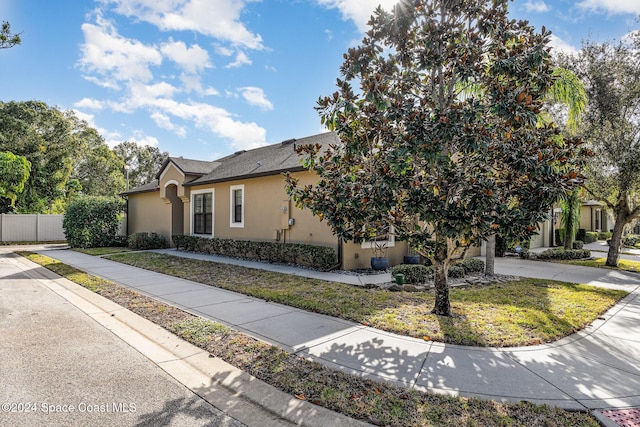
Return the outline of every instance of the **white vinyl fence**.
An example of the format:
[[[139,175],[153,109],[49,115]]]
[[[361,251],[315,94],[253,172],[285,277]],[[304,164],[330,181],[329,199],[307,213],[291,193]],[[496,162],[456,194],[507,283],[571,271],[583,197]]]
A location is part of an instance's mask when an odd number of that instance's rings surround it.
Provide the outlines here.
[[[7,242],[19,242],[56,241],[66,240],[62,226],[64,215],[26,214],[0,214],[0,241]]]

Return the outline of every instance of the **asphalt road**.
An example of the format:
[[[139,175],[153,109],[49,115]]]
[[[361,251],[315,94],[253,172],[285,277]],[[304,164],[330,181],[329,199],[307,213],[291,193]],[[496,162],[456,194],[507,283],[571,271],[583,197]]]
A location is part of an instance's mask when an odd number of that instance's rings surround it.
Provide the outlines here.
[[[0,252],[0,426],[56,426],[65,425],[134,426],[243,426],[243,424],[223,413],[178,382],[155,364],[35,278],[33,273],[19,268],[13,255]]]

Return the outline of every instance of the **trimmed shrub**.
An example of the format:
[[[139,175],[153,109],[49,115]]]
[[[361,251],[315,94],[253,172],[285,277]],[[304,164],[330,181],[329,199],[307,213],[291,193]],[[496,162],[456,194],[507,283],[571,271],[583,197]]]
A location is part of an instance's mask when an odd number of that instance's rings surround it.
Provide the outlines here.
[[[562,248],[555,248],[553,249],[549,249],[537,255],[537,259],[554,259],[563,260],[582,259],[591,257],[591,251],[586,249],[581,249],[565,250]]]
[[[598,240],[598,233],[596,232],[586,232],[584,236],[584,240],[581,240],[586,244],[587,244],[595,242]],[[577,239],[580,240],[582,239]]]
[[[448,268],[448,277],[451,278],[461,278],[465,277],[465,269],[461,266],[457,265],[453,265]]]
[[[607,240],[612,238],[612,233],[610,232],[599,232],[597,237],[599,241],[600,240]]]
[[[404,274],[404,280],[406,284],[418,284],[427,282],[431,278],[433,274],[433,267],[428,267],[423,265],[415,264],[403,264],[392,267],[391,273],[394,278],[396,274]]]
[[[138,233],[134,233],[129,236],[127,240],[127,245],[130,249],[135,250],[139,250],[162,249],[168,247],[168,243],[165,237],[161,235],[154,232],[150,233],[144,232],[140,232]]]
[[[574,249],[578,250],[583,249],[584,245],[584,242],[579,240],[575,240],[572,245],[573,246],[572,249]]]
[[[580,228],[577,232],[575,238],[575,240],[579,240],[585,242],[586,242],[586,229],[582,228]]]
[[[624,237],[623,237],[622,241],[623,245],[631,247],[636,247],[634,246],[640,245],[640,235],[639,235],[630,234]]]
[[[457,264],[458,265],[465,269],[465,273],[484,272],[485,268],[485,262],[480,259],[476,258],[466,258]]]
[[[63,221],[63,228],[67,242],[72,248],[83,248],[117,246],[122,243],[122,239],[118,234],[120,220],[124,205],[116,199],[112,199],[100,197],[84,197],[73,200],[67,207]]]
[[[174,235],[172,239],[177,249],[217,255],[243,258],[269,262],[295,264],[321,270],[327,270],[337,265],[337,255],[333,248],[321,246],[303,244],[267,242],[200,237],[196,236]]]

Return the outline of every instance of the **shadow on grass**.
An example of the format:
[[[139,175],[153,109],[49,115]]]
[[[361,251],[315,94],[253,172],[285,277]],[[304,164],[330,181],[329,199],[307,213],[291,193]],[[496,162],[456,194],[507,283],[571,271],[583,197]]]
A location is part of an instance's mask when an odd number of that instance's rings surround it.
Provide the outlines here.
[[[367,325],[387,331],[423,339],[466,345],[495,347],[538,344],[559,339],[583,328],[625,294],[610,290],[569,284],[547,280],[526,279],[506,284],[497,284],[481,288],[451,289],[451,298],[454,316],[443,318],[430,314],[434,299],[430,293],[395,293],[384,291],[363,289],[358,287],[249,268],[155,253],[136,253],[111,256],[113,260],[270,301]]]

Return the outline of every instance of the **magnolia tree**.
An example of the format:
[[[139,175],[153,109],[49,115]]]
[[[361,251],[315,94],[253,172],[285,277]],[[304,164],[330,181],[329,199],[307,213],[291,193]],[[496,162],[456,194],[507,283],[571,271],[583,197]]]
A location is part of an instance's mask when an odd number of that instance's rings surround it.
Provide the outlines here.
[[[595,198],[605,203],[616,218],[606,263],[609,266],[617,266],[624,227],[640,217],[640,32],[634,32],[624,40],[617,43],[585,43],[579,54],[564,57],[564,66],[572,68],[584,83],[588,97],[588,102],[582,129],[584,139],[596,154],[588,169],[589,180],[586,189]]]
[[[299,206],[310,209],[329,224],[338,237],[357,242],[374,237],[376,229],[391,226],[397,236],[434,261],[436,296],[433,313],[446,316],[451,314],[447,276],[448,267],[459,247],[478,243],[499,231],[523,238],[531,237],[558,196],[579,183],[580,150],[578,140],[562,139],[553,123],[537,126],[543,98],[554,81],[545,28],[539,35],[527,23],[508,20],[507,1],[404,0],[390,12],[378,8],[369,23],[370,28],[360,46],[347,51],[335,94],[319,99],[318,111],[324,124],[339,135],[341,143],[325,149],[318,146],[298,146],[306,167],[320,176],[315,185],[299,186],[295,178],[287,176],[287,190]],[[427,245],[433,238],[436,249],[428,252]]]

